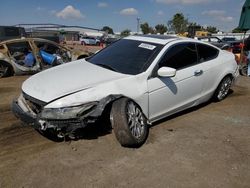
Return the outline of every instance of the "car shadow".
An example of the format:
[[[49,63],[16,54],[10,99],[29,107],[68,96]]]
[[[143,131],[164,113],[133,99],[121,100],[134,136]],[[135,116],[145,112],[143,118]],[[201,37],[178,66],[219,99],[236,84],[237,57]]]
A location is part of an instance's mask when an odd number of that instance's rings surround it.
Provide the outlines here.
[[[83,128],[80,128],[74,131],[74,133],[70,134],[65,134],[64,136],[60,137],[58,137],[56,133],[52,131],[49,131],[43,132],[39,130],[36,130],[39,134],[54,142],[73,141],[81,140],[81,139],[85,140],[89,140],[98,139],[99,137],[111,134],[112,130],[110,123],[104,123],[98,120],[96,123],[94,123],[90,124]]]
[[[75,130],[71,133],[65,134],[58,137],[56,132],[52,130],[45,131],[45,132],[38,130],[36,130],[38,133],[50,140],[56,142],[71,141],[75,141],[83,139],[83,140],[87,140],[98,139],[99,137],[111,134],[112,130],[111,123],[109,119],[109,115],[105,110],[105,114],[98,119],[97,119],[95,123],[89,123],[86,127],[82,128],[79,128]]]

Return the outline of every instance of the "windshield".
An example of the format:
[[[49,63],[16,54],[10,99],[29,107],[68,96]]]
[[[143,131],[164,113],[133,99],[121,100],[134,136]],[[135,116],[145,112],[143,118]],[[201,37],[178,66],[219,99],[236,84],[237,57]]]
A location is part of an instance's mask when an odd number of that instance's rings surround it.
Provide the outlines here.
[[[158,44],[139,41],[133,40],[123,39],[114,43],[93,56],[87,59],[89,62],[120,73],[129,74],[135,75],[145,71],[150,65],[154,59],[160,51],[164,45]]]

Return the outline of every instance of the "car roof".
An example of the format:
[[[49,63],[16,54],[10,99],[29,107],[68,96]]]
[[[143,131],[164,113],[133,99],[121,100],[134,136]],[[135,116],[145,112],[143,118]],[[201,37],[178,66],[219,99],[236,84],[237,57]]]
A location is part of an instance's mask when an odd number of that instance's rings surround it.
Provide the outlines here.
[[[123,38],[126,39],[133,40],[137,40],[141,41],[154,43],[161,44],[165,45],[167,43],[175,40],[179,40],[183,38],[175,36],[167,35],[132,35],[134,36],[130,36]]]
[[[28,38],[23,38],[11,39],[0,42],[1,45],[4,44],[19,42],[25,42],[32,41],[45,42],[53,44],[57,46],[60,46],[62,48],[66,48],[64,49],[70,50],[68,47],[64,46],[61,45],[53,41],[41,38],[37,38],[27,37]]]
[[[200,39],[207,38],[219,38],[216,36],[200,36],[196,38],[202,38]]]
[[[5,40],[1,42],[0,43],[0,44],[5,43],[12,43],[16,42],[29,41],[34,41],[32,40],[46,42],[53,43],[57,45],[60,45],[58,44],[53,41],[41,38],[36,38],[26,37],[28,38],[23,37],[21,38],[17,38],[13,39]]]
[[[134,36],[129,36],[124,38],[124,39],[135,40],[145,42],[160,44],[165,45],[168,43],[175,41],[184,42],[190,42],[197,43],[205,45],[210,46],[219,50],[221,49],[209,43],[206,43],[196,39],[184,37],[175,36],[165,35],[132,35]]]

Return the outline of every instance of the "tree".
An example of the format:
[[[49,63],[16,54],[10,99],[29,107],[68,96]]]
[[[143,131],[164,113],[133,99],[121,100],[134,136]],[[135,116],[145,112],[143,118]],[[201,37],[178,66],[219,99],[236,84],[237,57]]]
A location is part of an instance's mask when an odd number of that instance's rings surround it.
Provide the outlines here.
[[[108,26],[104,26],[102,29],[102,31],[104,31],[109,34],[114,34],[113,29]]]
[[[178,13],[174,15],[171,21],[170,19],[168,22],[169,28],[172,28],[170,29],[176,32],[174,33],[185,33],[183,32],[187,31],[188,21],[188,19],[184,17],[185,16],[181,13]]]
[[[212,26],[208,26],[206,29],[206,31],[208,31],[210,33],[217,33],[218,31],[218,29],[217,28]]]
[[[154,34],[155,32],[153,28],[149,26],[150,25],[146,22],[140,25],[141,29],[141,30],[143,33],[144,34],[150,34],[148,33]]]
[[[159,24],[155,26],[156,33],[164,34],[167,30],[167,27],[163,24]]]
[[[142,24],[141,23],[140,27],[143,34],[148,34],[149,32],[149,24],[146,22]]]
[[[233,29],[232,32],[233,33],[244,33],[244,31],[240,29],[237,27]]]
[[[122,31],[120,35],[123,37],[129,36],[131,31],[132,30],[126,29]]]

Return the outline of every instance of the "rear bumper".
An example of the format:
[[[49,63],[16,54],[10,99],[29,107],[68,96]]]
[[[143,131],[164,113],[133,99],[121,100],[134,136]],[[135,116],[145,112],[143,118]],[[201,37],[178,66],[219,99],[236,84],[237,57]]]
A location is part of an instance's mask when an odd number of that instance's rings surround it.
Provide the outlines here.
[[[236,81],[237,83],[237,79],[238,79],[240,74],[239,73],[240,66],[238,64],[236,70],[234,73],[233,78],[234,76],[233,80],[233,84],[235,84]]]

